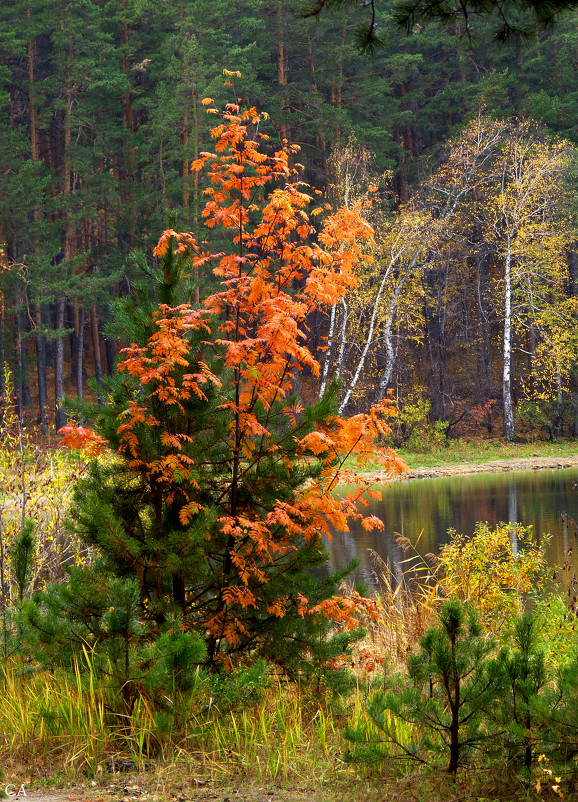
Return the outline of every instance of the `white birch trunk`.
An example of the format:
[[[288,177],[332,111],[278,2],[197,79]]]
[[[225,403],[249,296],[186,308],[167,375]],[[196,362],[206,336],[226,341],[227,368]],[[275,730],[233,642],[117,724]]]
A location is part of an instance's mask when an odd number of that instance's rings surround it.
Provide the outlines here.
[[[384,337],[386,360],[386,366],[381,375],[377,393],[378,402],[384,398],[393,373],[396,356],[396,352],[393,345],[392,331],[395,314],[397,307],[399,296],[409,274],[409,269],[398,282],[391,302],[388,311],[384,333]]]
[[[511,274],[512,264],[511,241],[508,235],[505,264],[505,296],[503,352],[503,396],[504,418],[504,433],[507,440],[512,442],[515,438],[515,428],[511,388],[512,380],[511,373],[512,351],[511,343],[512,339],[512,278]]]
[[[348,318],[348,309],[345,297],[344,296],[341,300],[343,311],[343,318],[341,322],[340,340],[339,351],[335,374],[337,379],[340,377],[343,367],[345,357],[346,341],[346,334]]]
[[[398,256],[397,254],[390,261],[380,283],[374,302],[369,329],[364,346],[353,377],[342,401],[339,407],[339,414],[343,413],[349,402],[353,391],[356,386],[364,366],[366,356],[373,343],[373,337],[380,300],[391,271],[397,260]]]
[[[334,333],[336,314],[336,304],[331,305],[330,318],[330,322],[327,343],[327,350],[326,350],[318,396],[318,399],[322,397],[326,389],[329,370]]]
[[[374,345],[374,336],[378,308],[389,277],[396,266],[400,264],[406,250],[411,253],[402,269],[402,276],[398,280],[386,317],[385,346],[386,366],[380,379],[378,395],[381,400],[384,396],[394,368],[396,354],[393,346],[391,334],[400,293],[406,281],[414,270],[422,264],[422,255],[432,239],[446,226],[464,197],[469,194],[475,184],[474,180],[478,171],[493,153],[502,136],[502,128],[487,130],[481,127],[473,144],[473,153],[468,154],[465,170],[450,187],[435,186],[436,190],[446,198],[436,220],[431,220],[428,228],[424,230],[422,239],[406,247],[401,231],[395,246],[399,250],[393,253],[381,281],[373,303],[373,308],[368,333],[353,377],[339,408],[340,415],[345,410],[362,372],[369,349]]]

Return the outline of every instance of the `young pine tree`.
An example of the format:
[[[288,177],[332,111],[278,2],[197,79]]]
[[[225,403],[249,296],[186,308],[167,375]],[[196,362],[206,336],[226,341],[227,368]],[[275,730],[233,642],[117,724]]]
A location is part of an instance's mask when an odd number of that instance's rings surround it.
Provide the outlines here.
[[[367,711],[373,726],[372,734],[364,724],[346,730],[346,737],[358,745],[351,757],[365,759],[378,759],[388,754],[411,761],[430,764],[438,753],[443,755],[447,771],[454,775],[466,756],[486,742],[493,740],[498,732],[490,715],[491,707],[500,696],[504,681],[504,674],[500,660],[494,660],[495,642],[485,637],[472,610],[467,611],[458,600],[448,600],[439,613],[439,625],[430,628],[420,641],[420,651],[410,657],[407,664],[408,674],[386,678],[386,689],[375,692],[367,702]],[[410,723],[411,727],[399,726],[400,722]]]
[[[362,517],[355,506],[367,484],[343,463],[352,454],[381,459],[387,470],[398,473],[404,466],[394,455],[373,445],[375,436],[387,431],[388,401],[346,421],[335,413],[334,387],[312,406],[302,405],[294,391],[303,370],[318,373],[318,363],[306,345],[307,316],[336,302],[355,282],[354,268],[361,256],[360,243],[372,234],[357,210],[338,210],[317,232],[310,222],[312,197],[296,179],[288,148],[270,151],[256,112],[231,105],[214,131],[215,153],[203,153],[192,169],[208,171],[203,216],[208,244],[188,235],[166,230],[154,252],[158,260],[152,268],[141,265],[157,290],[157,301],[149,300],[146,283],[137,288],[137,298],[118,307],[118,323],[129,346],[124,350],[105,410],[95,410],[94,432],[75,425],[65,428],[65,444],[107,453],[107,459],[94,461],[89,477],[78,486],[69,526],[85,541],[99,548],[103,559],[86,573],[133,581],[138,589],[137,616],[151,639],[160,636],[167,621],[178,620],[181,631],[197,633],[206,645],[205,663],[213,668],[229,662],[236,653],[258,653],[294,671],[327,664],[344,650],[369,602],[354,594],[345,599],[336,594],[343,575],[311,571],[327,562],[324,540],[332,528],[347,528],[347,514]],[[201,298],[207,273],[219,288],[192,306],[191,277],[200,276]],[[342,476],[359,485],[346,499],[336,499],[331,492]],[[368,529],[380,523],[370,516],[362,520]],[[210,240],[221,244],[218,253],[211,252]]]
[[[513,649],[503,655],[503,667],[505,675],[505,691],[495,717],[504,729],[504,736],[510,762],[514,761],[523,766],[526,771],[530,771],[541,736],[540,725],[543,721],[544,703],[547,694],[543,693],[547,678],[544,655],[540,647],[535,617],[529,613],[524,613],[515,622]]]

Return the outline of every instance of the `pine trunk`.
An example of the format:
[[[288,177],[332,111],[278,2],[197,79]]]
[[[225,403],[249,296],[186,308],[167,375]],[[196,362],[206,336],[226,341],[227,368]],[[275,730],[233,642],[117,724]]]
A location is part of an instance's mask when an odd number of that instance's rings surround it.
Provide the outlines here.
[[[91,308],[90,318],[92,343],[94,362],[94,368],[95,378],[100,391],[102,389],[102,366],[100,348],[100,342],[98,326],[98,319],[96,306],[94,303]],[[98,393],[98,401],[99,405],[104,404],[104,399],[101,392]]]
[[[35,339],[36,345],[38,388],[39,423],[43,434],[48,434],[48,424],[47,411],[48,399],[47,376],[46,343],[46,338],[43,330],[41,306],[37,303],[36,310],[36,337]]]
[[[30,405],[30,393],[28,379],[24,336],[25,332],[24,327],[24,318],[23,311],[24,297],[20,286],[16,293],[16,370],[15,383],[17,410],[18,418],[22,420],[24,407]]]
[[[65,396],[64,373],[64,338],[61,333],[64,328],[65,308],[65,300],[59,300],[56,305],[56,313],[55,328],[57,335],[55,343],[55,366],[54,377],[55,399],[55,423],[57,431],[63,427],[66,423],[66,415],[62,407],[63,401]]]
[[[277,7],[277,79],[279,87],[282,87],[280,91],[283,105],[283,118],[287,110],[287,104],[286,91],[283,87],[286,87],[288,83],[288,56],[286,51],[283,0],[278,0]],[[289,126],[282,117],[279,128],[280,137],[282,141],[289,138]]]
[[[84,355],[84,334],[85,312],[83,307],[75,307],[75,324],[76,341],[75,366],[76,386],[77,396],[82,400],[84,396],[83,389]]]

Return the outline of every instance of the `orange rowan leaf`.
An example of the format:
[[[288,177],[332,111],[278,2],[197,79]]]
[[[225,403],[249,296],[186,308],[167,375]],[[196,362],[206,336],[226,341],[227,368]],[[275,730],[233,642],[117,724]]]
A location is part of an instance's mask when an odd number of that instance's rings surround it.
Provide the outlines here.
[[[247,587],[237,586],[230,586],[222,589],[222,597],[226,604],[231,606],[237,604],[244,609],[250,607],[257,608],[257,606],[254,594]]]
[[[177,233],[173,230],[165,230],[161,236],[157,245],[154,249],[152,254],[158,257],[162,257],[168,250],[170,241],[172,237],[177,237]]]
[[[278,618],[281,618],[285,616],[287,607],[287,602],[284,600],[278,600],[267,604],[267,612],[273,615]]]
[[[97,456],[105,451],[109,441],[103,438],[87,428],[74,424],[68,424],[57,431],[62,437],[58,447],[65,447],[74,450],[85,451],[88,455]]]
[[[377,517],[372,515],[370,516],[362,517],[361,522],[362,527],[367,531],[372,531],[375,529],[382,531],[384,530],[384,525],[382,521]]]

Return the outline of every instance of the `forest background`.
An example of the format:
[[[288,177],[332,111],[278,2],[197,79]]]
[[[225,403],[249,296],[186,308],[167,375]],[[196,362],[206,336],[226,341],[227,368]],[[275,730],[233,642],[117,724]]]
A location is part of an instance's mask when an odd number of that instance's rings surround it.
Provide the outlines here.
[[[200,101],[210,95],[218,107],[236,97],[269,113],[267,134],[300,146],[306,181],[323,190],[332,206],[363,201],[376,233],[374,252],[363,268],[359,288],[327,314],[315,313],[308,322],[309,345],[324,364],[319,380],[303,376],[300,390],[305,398],[314,398],[334,375],[342,378],[341,410],[357,411],[392,390],[401,408],[396,444],[411,437],[425,420],[431,437],[460,433],[498,433],[504,422],[508,439],[530,430],[553,437],[578,432],[577,355],[574,319],[578,281],[573,186],[577,124],[578,14],[567,10],[553,27],[503,45],[495,40],[495,19],[470,17],[467,37],[463,21],[418,23],[408,35],[394,24],[389,3],[378,3],[376,22],[384,45],[369,55],[360,53],[353,34],[360,21],[356,8],[325,9],[321,17],[303,18],[301,0],[253,0],[180,2],[79,0],[9,0],[0,8],[0,361],[11,367],[19,413],[51,432],[65,424],[62,396],[86,394],[86,379],[112,372],[119,344],[106,334],[113,298],[129,295],[136,272],[129,255],[140,248],[149,255],[163,229],[198,231],[203,189],[189,162],[210,145],[211,124]],[[242,71],[232,87],[223,88],[223,68]],[[212,291],[201,276],[198,297]],[[530,204],[521,202],[530,186]]]

